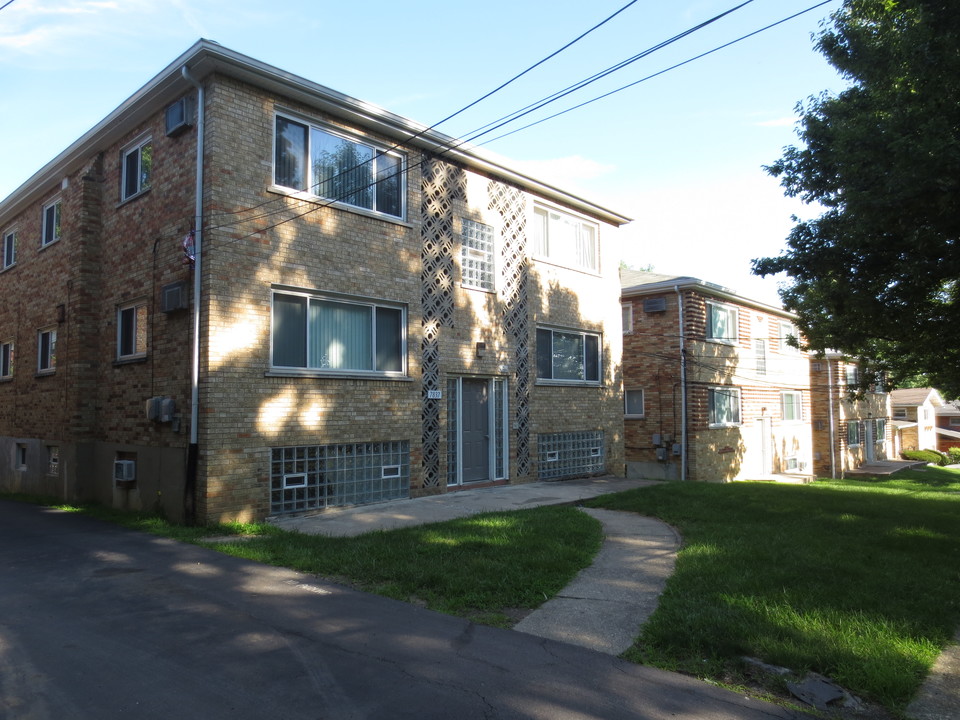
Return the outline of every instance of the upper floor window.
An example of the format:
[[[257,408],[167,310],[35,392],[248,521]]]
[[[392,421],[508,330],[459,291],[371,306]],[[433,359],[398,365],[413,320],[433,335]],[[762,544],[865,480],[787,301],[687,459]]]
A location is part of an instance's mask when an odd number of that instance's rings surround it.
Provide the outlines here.
[[[907,412],[906,408],[894,408],[893,411],[893,417],[896,419],[907,419]]]
[[[796,326],[789,322],[779,322],[780,344],[780,351],[783,353],[799,353],[799,347],[793,345],[792,343],[797,341],[799,337]]]
[[[399,218],[404,216],[404,158],[399,154],[329,130],[276,116],[274,181],[277,185],[305,192],[341,203]]]
[[[621,310],[622,332],[625,334],[632,333],[633,329],[633,308],[631,303],[621,303]]]
[[[708,421],[711,427],[719,427],[740,425],[740,388],[727,386],[725,387],[717,387],[708,389]]]
[[[599,383],[601,362],[600,347],[600,336],[596,333],[538,328],[536,332],[537,374],[538,379],[592,383]]]
[[[463,286],[489,291],[495,291],[494,227],[466,219],[462,219],[461,251],[462,282]]]
[[[5,269],[14,265],[16,261],[17,239],[17,233],[14,229],[3,234],[2,263],[2,268]]]
[[[858,365],[846,365],[845,372],[845,382],[847,386],[852,387],[858,386],[860,381],[859,370]]]
[[[739,339],[739,314],[736,308],[712,302],[707,302],[707,339],[717,342],[735,344]]]
[[[152,169],[152,145],[151,138],[141,140],[135,145],[126,149],[122,154],[121,200],[125,200],[149,189]]]
[[[534,211],[533,236],[533,251],[535,256],[567,267],[599,273],[598,229],[596,225],[569,214],[557,210],[538,207]]]
[[[141,302],[118,308],[117,331],[117,359],[121,360],[142,357],[146,355],[147,349],[147,306],[145,302]]]
[[[340,372],[361,372],[395,375],[404,373],[406,353],[405,312],[401,306],[365,300],[347,300],[304,293],[298,294],[275,292],[273,298],[272,365],[278,368],[299,368],[317,371]]]
[[[767,357],[766,350],[767,342],[765,338],[754,338],[754,346],[756,365],[756,371],[758,375],[766,375],[767,371]]]
[[[56,347],[57,333],[55,328],[49,328],[38,331],[38,373],[43,373],[54,372],[56,365]]]
[[[798,391],[786,391],[781,393],[782,417],[783,421],[802,421],[802,393]]]
[[[60,239],[61,235],[61,200],[58,198],[43,207],[42,224],[41,247],[45,247]]]
[[[11,341],[0,344],[0,378],[12,378],[14,369],[14,343]]]

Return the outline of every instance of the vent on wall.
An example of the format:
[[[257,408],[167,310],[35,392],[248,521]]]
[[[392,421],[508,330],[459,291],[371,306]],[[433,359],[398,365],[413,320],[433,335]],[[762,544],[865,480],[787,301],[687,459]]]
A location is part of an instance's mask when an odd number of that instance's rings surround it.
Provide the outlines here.
[[[658,297],[656,298],[648,298],[643,301],[643,310],[648,313],[663,312],[666,310],[666,297]]]
[[[193,101],[191,97],[186,96],[167,107],[165,115],[165,126],[167,135],[172,136],[177,134],[193,124]]]
[[[169,313],[188,308],[188,297],[186,283],[180,282],[166,285],[162,288],[161,303],[161,309],[163,313]]]

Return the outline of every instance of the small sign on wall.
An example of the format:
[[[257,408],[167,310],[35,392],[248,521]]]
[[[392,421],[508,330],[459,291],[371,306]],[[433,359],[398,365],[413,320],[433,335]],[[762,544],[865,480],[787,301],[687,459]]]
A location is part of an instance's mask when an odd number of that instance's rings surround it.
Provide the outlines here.
[[[437,389],[432,390],[427,390],[427,399],[436,400],[442,399],[442,391]]]

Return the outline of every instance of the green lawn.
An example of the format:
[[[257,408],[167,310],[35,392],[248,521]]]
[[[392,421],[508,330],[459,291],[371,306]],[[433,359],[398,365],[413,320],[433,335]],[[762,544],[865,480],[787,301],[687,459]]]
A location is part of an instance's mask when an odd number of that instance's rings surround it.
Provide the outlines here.
[[[892,480],[824,481],[808,485],[670,483],[600,498],[588,504],[658,517],[675,526],[684,538],[676,567],[659,606],[628,655],[633,660],[717,679],[735,671],[743,655],[802,672],[812,670],[827,676],[849,690],[898,710],[911,699],[939,652],[960,624],[960,472],[937,467],[907,472]]]

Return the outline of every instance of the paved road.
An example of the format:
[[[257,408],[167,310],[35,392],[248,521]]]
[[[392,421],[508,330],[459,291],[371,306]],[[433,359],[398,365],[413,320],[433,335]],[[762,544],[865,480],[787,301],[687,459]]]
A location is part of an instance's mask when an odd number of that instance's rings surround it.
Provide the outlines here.
[[[480,626],[294,573],[232,558],[207,550],[116,528],[74,514],[0,501],[0,717],[5,720],[222,719],[268,718],[327,720],[380,718],[535,719],[764,720],[802,716],[682,677],[637,666],[597,652],[521,633]]]

